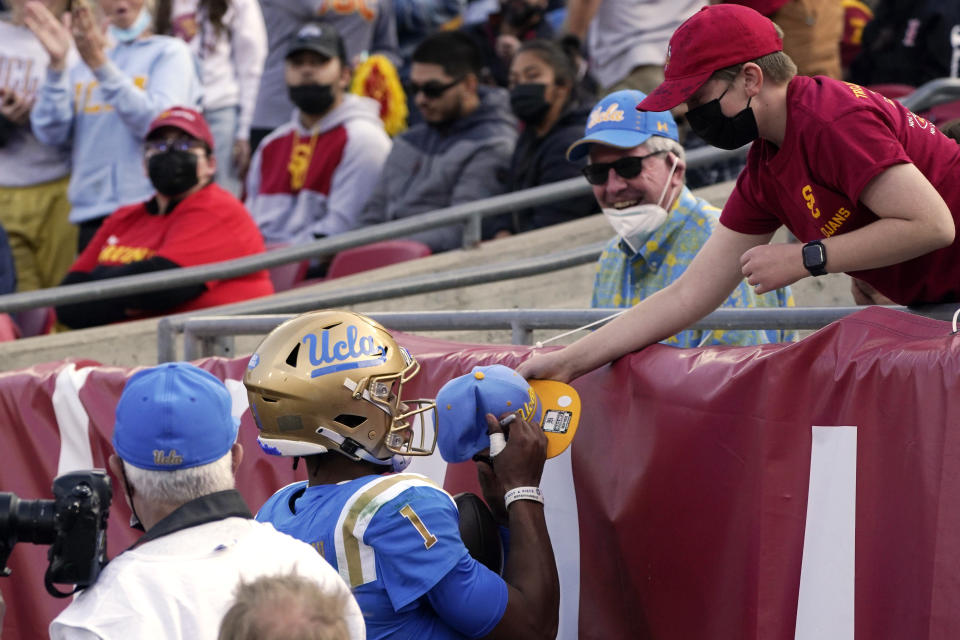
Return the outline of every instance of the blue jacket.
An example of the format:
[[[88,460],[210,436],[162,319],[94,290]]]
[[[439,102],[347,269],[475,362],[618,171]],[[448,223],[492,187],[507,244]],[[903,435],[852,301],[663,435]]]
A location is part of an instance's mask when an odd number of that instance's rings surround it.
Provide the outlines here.
[[[31,124],[37,139],[46,144],[72,146],[72,172],[68,193],[71,205],[70,222],[77,223],[105,216],[120,207],[148,200],[155,192],[143,168],[143,141],[150,122],[163,110],[176,105],[197,107],[201,96],[201,86],[192,54],[185,43],[178,39],[164,36],[152,36],[131,42],[119,44],[107,52],[108,62],[94,72],[81,62],[62,72],[48,70],[46,81],[40,89],[31,114]]]

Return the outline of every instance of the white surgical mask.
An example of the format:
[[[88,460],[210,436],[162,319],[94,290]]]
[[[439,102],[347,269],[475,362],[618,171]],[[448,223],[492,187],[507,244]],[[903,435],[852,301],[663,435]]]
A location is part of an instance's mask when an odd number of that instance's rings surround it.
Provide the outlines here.
[[[117,42],[122,43],[128,43],[133,41],[140,37],[145,30],[151,26],[152,18],[150,13],[144,5],[135,21],[128,28],[119,28],[112,24],[109,25],[108,30],[113,39]]]
[[[624,209],[602,208],[603,213],[610,224],[623,241],[634,253],[638,253],[640,248],[649,236],[663,225],[668,217],[668,213],[663,205],[673,175],[680,159],[675,155],[671,169],[656,204],[640,204]],[[674,189],[666,203],[672,202],[676,192]]]

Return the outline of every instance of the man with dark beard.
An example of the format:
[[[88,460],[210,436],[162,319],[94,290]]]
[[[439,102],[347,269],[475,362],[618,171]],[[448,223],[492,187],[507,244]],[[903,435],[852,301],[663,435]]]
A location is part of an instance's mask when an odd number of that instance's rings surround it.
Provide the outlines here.
[[[359,215],[392,145],[379,117],[379,104],[372,99],[346,93],[350,75],[342,39],[334,28],[327,24],[311,23],[301,29],[286,54],[285,77],[291,100],[296,106],[291,121],[273,131],[259,146],[252,160],[247,180],[247,206],[268,244],[294,244],[349,231],[359,226]]]
[[[374,224],[427,212],[500,194],[505,190],[505,181],[517,135],[515,122],[510,110],[508,94],[503,88],[480,86],[478,80],[482,64],[480,52],[470,36],[461,32],[439,32],[424,40],[414,51],[408,90],[424,120],[396,138],[394,146],[384,165],[380,179],[363,212],[363,224]],[[461,245],[461,223],[413,234],[410,238],[427,244],[435,252],[450,250]]]

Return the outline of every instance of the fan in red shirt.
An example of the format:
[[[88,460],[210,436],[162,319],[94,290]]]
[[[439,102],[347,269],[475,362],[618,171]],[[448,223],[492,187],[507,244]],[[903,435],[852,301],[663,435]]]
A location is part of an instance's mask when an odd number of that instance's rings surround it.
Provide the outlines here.
[[[731,150],[756,140],[717,227],[682,277],[601,329],[562,350],[535,356],[518,369],[524,376],[568,381],[620,356],[682,330],[717,307],[744,276],[759,294],[786,286],[806,276],[848,272],[899,304],[947,303],[960,300],[960,248],[955,241],[955,218],[960,212],[960,147],[929,123],[898,104],[860,86],[822,77],[796,76],[796,66],[782,51],[782,33],[770,20],[746,6],[724,4],[705,7],[679,27],[670,40],[664,83],[638,105],[641,110],[664,111],[686,102],[688,123],[708,144]],[[785,224],[804,244],[767,244],[780,226]]]
[[[188,108],[176,107],[162,113],[150,125],[145,143],[144,164],[157,194],[147,202],[118,209],[104,223],[65,277],[64,285],[223,261],[263,252],[265,243],[242,202],[212,182],[216,167],[212,135],[202,115]],[[216,306],[274,293],[268,272],[263,270],[234,278],[181,286],[171,289],[130,294],[125,296],[57,306],[57,320],[73,329],[137,318]]]

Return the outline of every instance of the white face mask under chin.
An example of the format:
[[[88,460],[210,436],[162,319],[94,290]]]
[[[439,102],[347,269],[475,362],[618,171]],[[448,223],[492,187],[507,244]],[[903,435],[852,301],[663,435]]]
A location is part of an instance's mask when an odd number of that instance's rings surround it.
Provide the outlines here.
[[[648,203],[635,205],[624,209],[602,208],[603,213],[610,224],[623,241],[634,253],[638,253],[639,249],[649,236],[663,225],[668,217],[668,213],[662,205],[678,162],[679,158],[675,156],[671,169],[660,195],[657,204]],[[666,203],[672,202],[675,194],[675,189]]]

